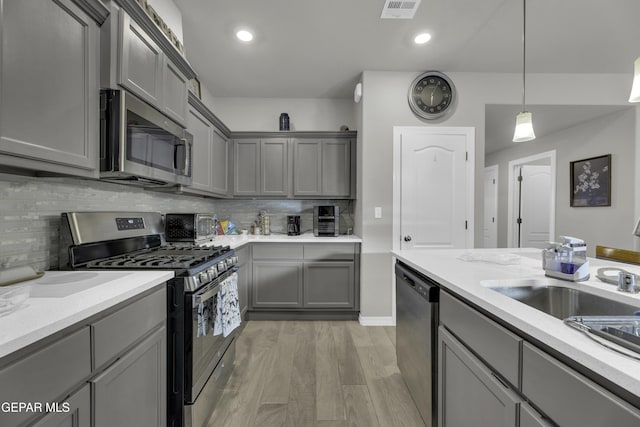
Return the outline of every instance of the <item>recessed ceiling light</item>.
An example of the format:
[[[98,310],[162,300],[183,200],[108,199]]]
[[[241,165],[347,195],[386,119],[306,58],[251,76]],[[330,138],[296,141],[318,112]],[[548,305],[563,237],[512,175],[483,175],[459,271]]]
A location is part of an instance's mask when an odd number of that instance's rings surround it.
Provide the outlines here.
[[[246,30],[240,30],[236,32],[236,37],[240,40],[244,42],[248,42],[252,41],[254,36],[253,35],[250,31]]]
[[[414,39],[414,42],[417,44],[424,44],[428,42],[431,38],[431,35],[428,33],[420,33],[422,34],[418,34]]]

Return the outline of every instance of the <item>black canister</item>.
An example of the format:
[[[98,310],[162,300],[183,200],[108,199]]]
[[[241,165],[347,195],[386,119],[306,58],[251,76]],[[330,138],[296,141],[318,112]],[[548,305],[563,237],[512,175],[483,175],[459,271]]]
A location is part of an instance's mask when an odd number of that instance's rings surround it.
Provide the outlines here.
[[[282,131],[288,131],[290,130],[290,126],[289,115],[286,113],[281,113],[279,120],[279,130]]]

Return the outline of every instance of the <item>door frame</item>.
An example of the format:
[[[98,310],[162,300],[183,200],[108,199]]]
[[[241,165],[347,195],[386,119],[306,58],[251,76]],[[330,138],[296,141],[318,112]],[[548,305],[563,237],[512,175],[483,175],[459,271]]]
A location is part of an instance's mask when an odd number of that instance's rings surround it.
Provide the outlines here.
[[[498,220],[498,213],[499,205],[498,201],[499,197],[499,163],[491,166],[485,167],[483,171],[483,221],[484,217],[485,206],[487,202],[486,197],[486,192],[484,192],[484,178],[487,172],[493,172],[495,177],[495,192],[496,192],[493,205],[494,211],[496,215],[495,218],[495,227],[494,225],[496,236],[495,234],[496,247],[497,249],[497,237],[499,225]],[[483,232],[483,247],[485,247],[484,242],[485,244],[484,234]],[[484,222],[483,227],[484,229]]]
[[[516,221],[515,214],[518,210],[516,192],[515,180],[518,175],[517,171],[521,166],[536,162],[543,159],[549,159],[550,165],[550,190],[549,195],[550,199],[549,220],[549,234],[551,240],[555,238],[556,193],[557,189],[556,183],[557,177],[557,157],[556,150],[551,150],[526,157],[509,161],[508,168],[509,177],[508,180],[508,202],[507,233],[507,247],[517,247]]]

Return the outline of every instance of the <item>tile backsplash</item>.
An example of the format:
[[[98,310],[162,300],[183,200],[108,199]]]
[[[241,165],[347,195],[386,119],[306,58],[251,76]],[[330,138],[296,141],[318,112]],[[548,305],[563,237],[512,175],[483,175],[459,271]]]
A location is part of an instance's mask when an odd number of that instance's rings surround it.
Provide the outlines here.
[[[155,211],[163,213],[170,212],[213,212],[221,219],[229,219],[239,227],[246,227],[256,220],[260,210],[270,214],[272,233],[286,233],[286,214],[301,214],[301,228],[303,232],[312,230],[313,206],[320,204],[339,204],[341,211],[341,232],[345,233],[348,227],[353,227],[353,221],[348,211],[353,209],[348,201],[308,200],[222,200],[152,191],[134,187],[97,181],[72,178],[47,178],[0,174],[0,269],[17,266],[30,265],[39,270],[58,269],[58,238],[61,213],[69,211]]]

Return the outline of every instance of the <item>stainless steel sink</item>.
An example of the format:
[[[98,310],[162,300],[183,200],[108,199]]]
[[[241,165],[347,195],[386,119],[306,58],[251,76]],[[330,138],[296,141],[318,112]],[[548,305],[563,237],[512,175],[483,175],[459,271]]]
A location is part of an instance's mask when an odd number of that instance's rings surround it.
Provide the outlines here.
[[[491,289],[559,319],[564,319],[571,316],[631,316],[640,310],[640,304],[632,305],[613,300],[576,289],[556,286],[546,286],[533,285],[529,286],[490,286]]]

